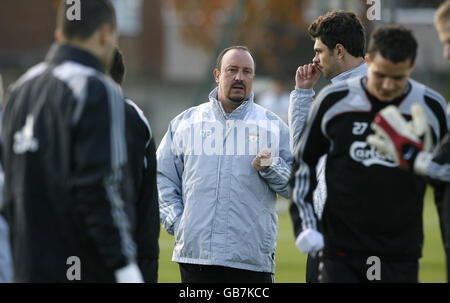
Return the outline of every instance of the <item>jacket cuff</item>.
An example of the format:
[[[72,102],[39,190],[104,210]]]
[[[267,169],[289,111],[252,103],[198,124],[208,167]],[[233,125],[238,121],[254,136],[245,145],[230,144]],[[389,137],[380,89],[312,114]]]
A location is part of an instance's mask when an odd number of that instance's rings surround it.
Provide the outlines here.
[[[302,97],[314,97],[315,93],[316,92],[312,89],[304,89],[296,87],[294,91],[297,96]]]
[[[415,173],[419,174],[420,175],[426,175],[427,173],[427,169],[433,157],[433,155],[427,152],[422,152],[424,151],[420,152],[419,152],[414,162],[414,166],[413,168]]]
[[[266,178],[271,176],[272,175],[276,174],[276,168],[279,161],[278,159],[279,159],[278,157],[274,157],[273,159],[272,157],[272,164],[268,167],[259,171],[258,171],[261,176],[261,177]]]

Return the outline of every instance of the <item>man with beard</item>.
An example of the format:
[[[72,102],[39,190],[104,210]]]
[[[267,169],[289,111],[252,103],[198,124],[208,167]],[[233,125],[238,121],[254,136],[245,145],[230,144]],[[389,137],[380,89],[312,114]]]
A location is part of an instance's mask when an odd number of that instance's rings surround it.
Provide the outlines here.
[[[217,86],[209,95],[209,101],[185,111],[172,120],[157,152],[157,178],[160,203],[160,219],[167,232],[175,235],[175,246],[172,260],[179,263],[182,282],[272,282],[275,266],[275,257],[278,222],[276,207],[276,194],[289,197],[288,179],[292,162],[292,155],[289,148],[289,133],[287,125],[273,113],[254,103],[252,85],[255,74],[255,64],[248,48],[241,46],[231,46],[219,54],[214,75]]]

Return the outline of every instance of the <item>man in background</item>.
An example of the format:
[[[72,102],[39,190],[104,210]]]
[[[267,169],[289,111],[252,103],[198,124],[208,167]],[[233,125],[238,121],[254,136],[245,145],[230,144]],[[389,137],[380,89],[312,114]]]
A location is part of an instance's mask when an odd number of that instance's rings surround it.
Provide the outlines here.
[[[150,125],[143,112],[134,102],[129,99],[125,99],[126,137],[129,158],[128,160],[134,187],[133,189],[136,194],[134,201],[126,201],[126,203],[135,204],[135,213],[134,218],[136,226],[134,237],[137,247],[137,261],[145,282],[148,283],[152,282],[156,284],[158,275],[158,265],[159,247],[158,243],[160,228],[158,199],[156,181],[156,151],[155,144]],[[119,49],[116,49],[109,73],[111,77],[118,85],[122,86],[126,72],[123,56]]]
[[[403,163],[402,168],[413,171],[417,174],[429,177],[435,181],[444,181],[444,191],[442,197],[442,207],[441,224],[444,240],[444,246],[446,254],[447,272],[447,282],[450,282],[450,182],[450,135],[447,133],[440,145],[434,152],[424,151],[409,142],[405,142],[404,137],[415,138],[417,146],[423,145],[423,138],[419,138],[414,134],[408,128],[398,127],[400,121],[396,118],[395,124],[383,119],[385,123],[385,127],[389,127],[392,131],[369,136],[367,140],[369,144],[373,145],[381,152],[388,155],[393,159],[397,159],[398,163]],[[439,35],[439,39],[443,44],[443,57],[450,61],[450,1],[448,0],[440,5],[435,15],[435,26]],[[394,138],[398,138],[396,146],[392,143]],[[403,138],[400,137],[400,131]]]
[[[72,281],[95,282],[142,282],[143,278],[136,262],[136,246],[132,236],[135,226],[130,218],[134,212],[131,203],[125,203],[134,193],[127,177],[127,147],[125,137],[125,113],[123,97],[117,86],[103,74],[112,61],[118,38],[116,20],[114,9],[108,0],[80,1],[81,20],[70,21],[66,16],[68,5],[66,1],[62,1],[58,12],[55,36],[58,43],[49,53],[46,61],[34,66],[10,87],[6,101],[2,125],[2,160],[5,174],[4,207],[2,212],[10,225],[14,265],[14,282],[65,282]]]
[[[313,101],[315,93],[313,89],[321,74],[332,83],[338,83],[347,79],[367,74],[367,67],[364,60],[365,38],[364,26],[353,11],[332,11],[319,17],[309,26],[308,31],[315,42],[314,47],[315,55],[313,62],[299,67],[295,76],[296,85],[295,90],[291,91],[288,120],[290,131],[290,141],[291,151],[294,153],[304,127],[307,116]],[[326,156],[323,156],[319,162],[317,168],[318,184],[314,194],[314,208],[320,220],[327,194],[325,175],[325,166]],[[317,282],[319,261],[316,256],[308,255],[306,274],[306,282],[310,283]],[[290,212],[293,223],[297,247],[299,246],[301,227],[301,221],[298,208],[295,203],[291,203]]]
[[[408,172],[397,169],[397,165],[391,158],[380,155],[364,141],[371,132],[369,125],[380,110],[391,105],[398,106],[403,116],[411,116],[410,105],[419,101],[424,107],[426,115],[433,118],[431,123],[432,141],[436,145],[448,131],[448,119],[445,113],[445,101],[440,95],[429,88],[409,78],[414,67],[417,50],[417,42],[411,31],[399,26],[385,26],[377,29],[372,33],[366,58],[368,66],[368,75],[347,80],[338,84],[331,85],[322,90],[309,116],[309,120],[296,151],[292,198],[299,208],[302,221],[300,248],[303,253],[316,253],[323,249],[319,277],[319,282],[418,282],[418,265],[423,243],[422,209],[426,185],[425,180]],[[317,217],[311,205],[312,194],[317,182],[315,170],[319,157],[327,155],[326,170],[327,188],[328,193],[321,222]],[[376,261],[379,265],[374,272],[369,271],[369,265]]]

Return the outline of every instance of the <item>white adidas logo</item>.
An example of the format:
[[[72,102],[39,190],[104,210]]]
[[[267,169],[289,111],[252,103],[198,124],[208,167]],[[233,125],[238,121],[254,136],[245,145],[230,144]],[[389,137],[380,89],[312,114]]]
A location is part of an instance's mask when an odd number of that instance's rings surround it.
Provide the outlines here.
[[[37,151],[39,147],[38,140],[33,137],[34,118],[32,115],[28,115],[26,119],[26,123],[22,129],[14,134],[14,140],[13,149],[14,153],[19,154],[23,154],[26,152],[33,152]]]

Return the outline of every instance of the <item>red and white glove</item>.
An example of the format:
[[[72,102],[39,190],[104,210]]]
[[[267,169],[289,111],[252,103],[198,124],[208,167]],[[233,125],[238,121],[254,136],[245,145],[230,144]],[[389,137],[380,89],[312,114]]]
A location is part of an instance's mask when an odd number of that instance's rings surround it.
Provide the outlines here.
[[[424,174],[425,168],[432,156],[427,152],[432,150],[432,144],[431,131],[427,123],[426,114],[422,106],[418,104],[413,104],[411,108],[412,116],[412,123],[406,121],[402,115],[395,106],[391,105],[386,107],[377,114],[371,126],[375,133],[374,135],[368,135],[367,140],[368,144],[372,145],[382,154],[390,156],[394,162],[402,168],[409,169],[413,169],[418,173]]]

